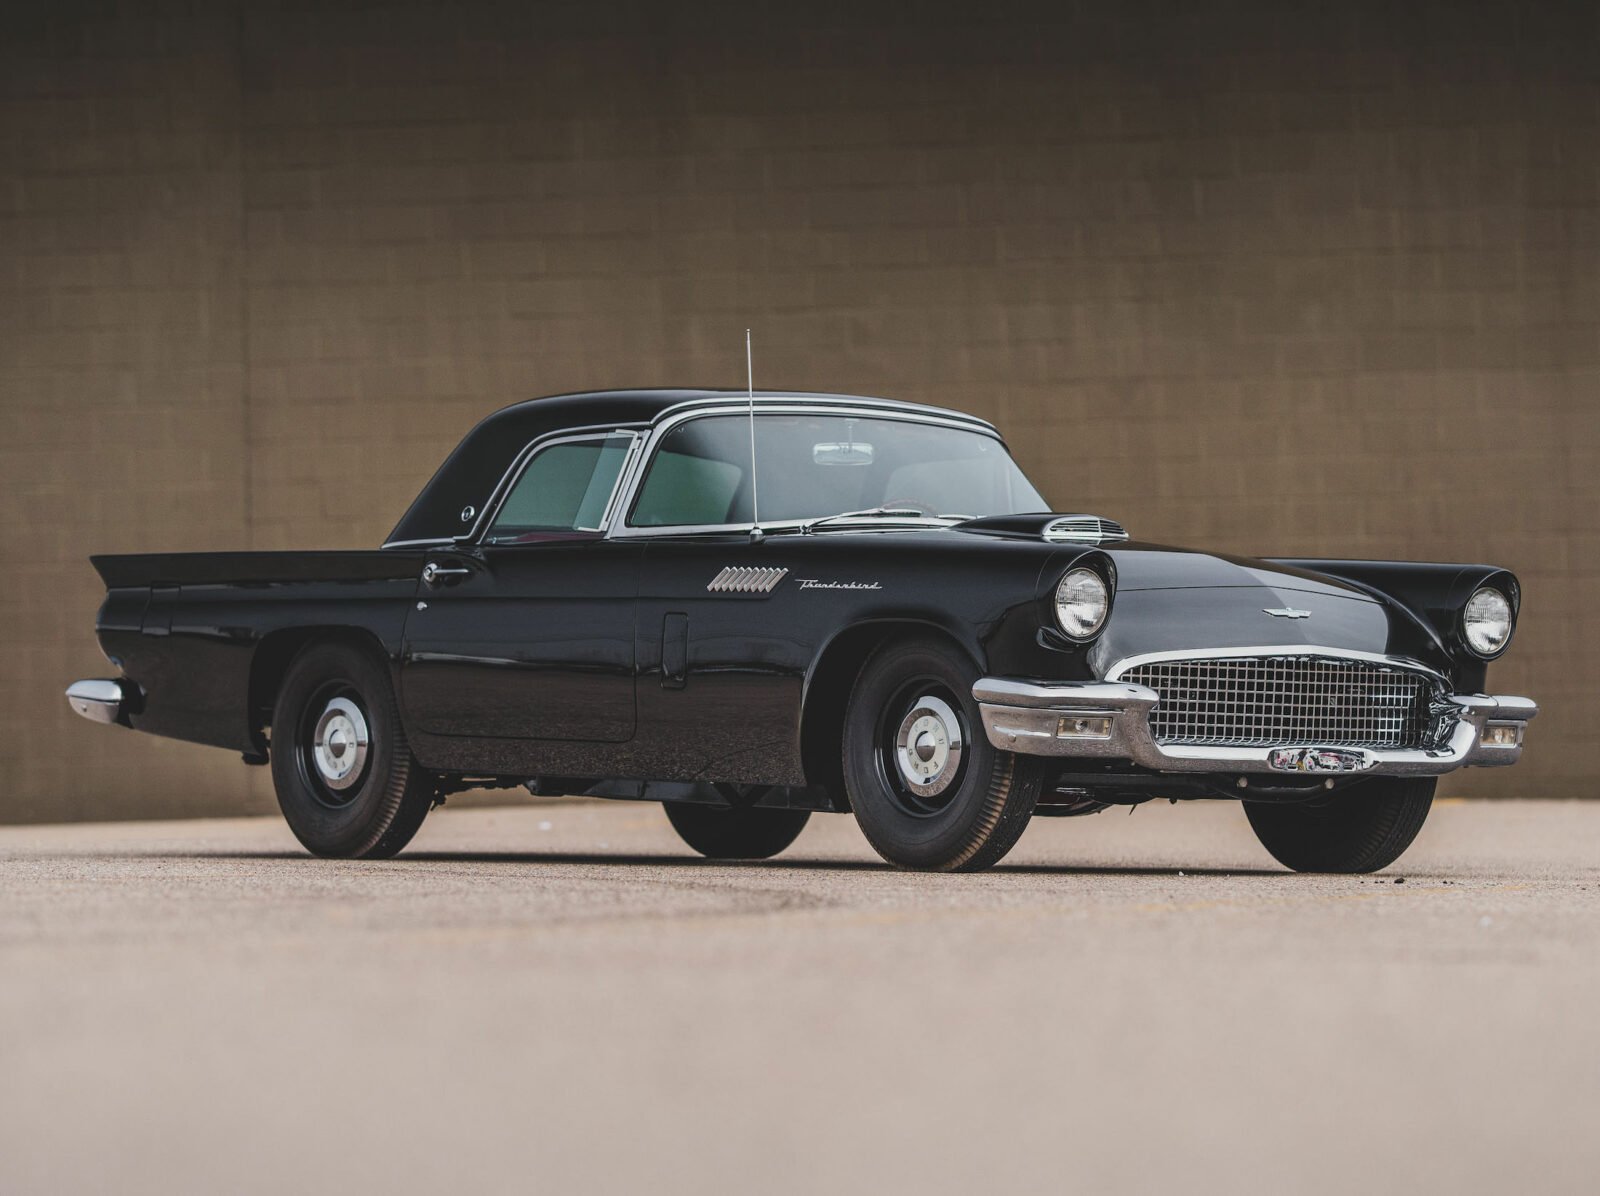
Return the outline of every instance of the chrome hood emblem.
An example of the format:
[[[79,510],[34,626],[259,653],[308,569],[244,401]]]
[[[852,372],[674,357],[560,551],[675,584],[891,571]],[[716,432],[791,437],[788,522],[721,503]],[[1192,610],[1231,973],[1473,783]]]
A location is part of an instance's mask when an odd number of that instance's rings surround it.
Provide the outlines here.
[[[1294,620],[1305,619],[1311,617],[1312,612],[1289,607],[1282,608],[1263,608],[1263,612],[1270,616]]]

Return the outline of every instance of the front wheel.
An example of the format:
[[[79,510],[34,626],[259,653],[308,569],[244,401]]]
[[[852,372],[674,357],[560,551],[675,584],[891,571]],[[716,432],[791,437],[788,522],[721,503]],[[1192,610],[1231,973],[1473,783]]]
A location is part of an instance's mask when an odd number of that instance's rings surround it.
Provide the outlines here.
[[[955,647],[936,640],[893,641],[876,651],[865,665],[849,700],[843,739],[843,769],[847,792],[863,834],[884,859],[901,868],[942,871],[975,871],[993,866],[1014,846],[1028,823],[1040,791],[1040,772],[1034,759],[995,749],[985,736],[972,688],[978,674],[972,662]]]
[[[1436,786],[1436,778],[1373,778],[1342,792],[1336,792],[1313,802],[1292,804],[1244,802],[1246,815],[1260,842],[1274,858],[1293,871],[1354,874],[1377,871],[1394,862],[1413,842],[1429,813]]]
[[[307,648],[291,663],[277,696],[272,717],[271,768],[279,805],[293,833],[308,850],[319,856],[339,858],[386,858],[395,855],[412,839],[433,803],[433,782],[412,755],[401,722],[387,668],[377,656],[346,643],[318,643]]]

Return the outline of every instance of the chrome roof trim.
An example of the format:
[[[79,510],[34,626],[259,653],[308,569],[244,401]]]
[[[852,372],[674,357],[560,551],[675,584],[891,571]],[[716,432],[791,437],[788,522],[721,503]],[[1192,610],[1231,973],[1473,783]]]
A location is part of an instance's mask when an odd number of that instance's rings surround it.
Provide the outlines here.
[[[935,406],[888,398],[814,393],[756,392],[754,402],[758,411],[767,405],[804,405],[817,408],[847,407],[869,408],[912,416],[924,416],[959,424],[980,427],[998,433],[995,425],[980,417]],[[726,391],[684,400],[664,408],[655,417],[652,423],[659,423],[686,410],[709,406],[729,406],[738,410],[748,410],[752,399],[743,391]]]

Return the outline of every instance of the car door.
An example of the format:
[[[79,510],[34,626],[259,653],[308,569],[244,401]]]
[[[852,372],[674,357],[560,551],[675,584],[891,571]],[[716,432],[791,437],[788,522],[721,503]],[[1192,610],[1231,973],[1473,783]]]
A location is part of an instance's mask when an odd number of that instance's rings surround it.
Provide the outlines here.
[[[795,748],[801,693],[814,646],[808,631],[796,626],[792,578],[794,536],[751,537],[747,520],[751,506],[750,425],[741,417],[688,419],[663,434],[645,467],[623,536],[646,545],[637,604],[639,654],[639,752],[653,760],[660,776],[688,780],[713,769],[720,780],[798,784]]]
[[[478,543],[427,554],[418,599],[407,621],[400,682],[409,725],[431,735],[497,740],[542,740],[622,743],[632,738],[635,730],[634,673],[634,610],[641,546],[634,541],[605,539],[604,531],[619,479],[637,443],[632,432],[562,438],[534,448]]]
[[[790,575],[795,536],[775,536],[759,543],[740,533],[650,540],[644,559],[638,607],[640,741],[651,746],[657,759],[671,762],[674,779],[689,779],[715,767],[718,779],[763,783],[797,784],[796,736],[805,674],[814,653],[817,628],[796,622],[796,588]]]

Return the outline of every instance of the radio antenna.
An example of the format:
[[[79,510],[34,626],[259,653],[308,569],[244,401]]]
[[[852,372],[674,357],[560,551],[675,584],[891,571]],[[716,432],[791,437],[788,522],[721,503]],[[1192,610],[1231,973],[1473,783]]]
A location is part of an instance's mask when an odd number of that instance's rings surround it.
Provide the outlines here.
[[[755,407],[753,389],[753,361],[750,329],[746,329],[747,381],[747,391],[749,415],[749,433],[751,457],[751,480],[752,522],[750,533],[751,541],[758,541],[764,538],[760,525],[759,514],[756,456]]]

